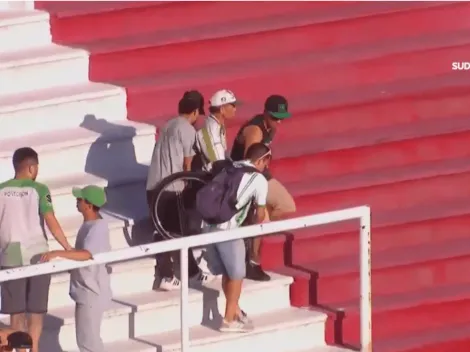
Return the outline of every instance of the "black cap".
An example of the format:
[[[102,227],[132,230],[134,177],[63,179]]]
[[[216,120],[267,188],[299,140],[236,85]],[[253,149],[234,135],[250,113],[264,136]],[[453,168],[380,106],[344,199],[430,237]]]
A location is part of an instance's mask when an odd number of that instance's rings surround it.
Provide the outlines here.
[[[288,111],[288,103],[286,98],[280,95],[272,95],[267,98],[265,105],[265,111],[269,113],[273,117],[277,119],[285,119],[291,117],[291,115]]]
[[[17,331],[8,335],[7,339],[9,348],[20,349],[30,349],[32,346],[32,340],[31,336],[27,333],[19,331]]]
[[[188,114],[196,109],[198,109],[200,115],[205,115],[204,106],[204,98],[202,94],[198,91],[196,90],[189,90],[191,91],[186,91],[183,95],[182,99],[180,101],[180,111],[182,107],[186,108],[184,109]]]

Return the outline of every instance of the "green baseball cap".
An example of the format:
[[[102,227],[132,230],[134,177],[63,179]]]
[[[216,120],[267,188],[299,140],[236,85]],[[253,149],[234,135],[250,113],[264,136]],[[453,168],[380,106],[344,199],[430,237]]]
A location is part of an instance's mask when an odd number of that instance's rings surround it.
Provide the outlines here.
[[[288,112],[288,103],[286,98],[280,95],[272,95],[267,98],[265,105],[265,109],[270,115],[276,119],[281,120],[286,119],[291,117],[291,113]]]
[[[97,207],[101,207],[106,204],[107,199],[106,198],[106,194],[104,189],[100,187],[94,185],[90,185],[83,188],[75,187],[72,189],[72,193],[75,198],[83,199],[93,205]]]

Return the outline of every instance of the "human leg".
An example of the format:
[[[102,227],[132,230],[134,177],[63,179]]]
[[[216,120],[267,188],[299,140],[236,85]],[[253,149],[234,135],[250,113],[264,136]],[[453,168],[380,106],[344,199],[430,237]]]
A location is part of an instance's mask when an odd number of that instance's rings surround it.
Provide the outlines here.
[[[223,289],[226,300],[226,307],[223,322],[219,330],[223,332],[246,332],[253,328],[248,322],[248,320],[240,319],[247,315],[240,310],[239,301],[241,295],[243,280],[246,274],[245,259],[245,244],[242,239],[236,240],[218,243],[214,245],[224,268],[224,272],[222,280]]]
[[[251,280],[258,281],[268,281],[272,278],[263,270],[260,264],[260,262],[261,236],[255,237],[246,239],[246,278]],[[269,215],[267,211],[264,222],[269,222]]]
[[[295,212],[296,208],[295,202],[293,198],[284,186],[277,180],[273,178],[268,181],[268,188],[267,205],[268,211],[264,222],[279,220]],[[269,276],[262,268],[260,264],[261,241],[262,241],[261,237],[256,237],[251,239],[250,245],[250,249],[248,253],[247,272],[247,278],[257,281],[266,281],[271,280]]]
[[[268,189],[267,202],[270,220],[275,221],[279,220],[295,212],[296,208],[295,202],[292,196],[284,186],[277,180],[273,178],[268,181]]]
[[[1,313],[10,315],[10,325],[13,330],[23,331],[27,331],[26,312],[26,301],[27,279],[21,279],[17,280],[7,281],[1,284]],[[26,352],[26,350],[18,350],[18,352]]]
[[[155,255],[157,271],[158,276],[160,280],[160,288],[166,290],[176,289],[180,287],[179,282],[174,276],[172,257],[172,253],[168,252],[160,253]],[[157,218],[165,229],[172,226],[173,223],[171,218],[167,217],[172,214],[168,211],[168,207],[173,210],[171,202],[172,200],[171,195],[166,192],[162,192],[159,197],[156,211]],[[155,211],[154,207],[157,194],[152,191],[147,191],[146,196],[149,210],[151,214]],[[158,242],[166,240],[160,233],[154,230],[153,237],[154,242]]]
[[[104,347],[100,332],[103,312],[104,310],[103,306],[98,302],[91,302],[86,304],[77,303],[75,309],[76,338],[78,347],[80,352],[104,352]]]
[[[49,291],[51,276],[49,275],[41,275],[28,278],[27,281],[27,289],[26,310],[29,315],[28,320],[28,330],[33,342],[33,347],[30,352],[39,352],[39,342],[43,327],[43,319],[44,315],[47,311],[48,305]]]
[[[167,192],[162,194],[163,201],[159,202],[162,206],[163,222],[163,227],[170,232],[179,235],[192,235],[186,230],[190,220],[185,217],[191,215],[186,213],[185,204],[184,193]],[[181,281],[175,277],[175,265],[179,265],[180,259],[179,251],[167,253],[164,254],[165,265],[167,265],[169,259],[173,262],[166,267],[171,269],[165,269],[164,274],[165,274],[161,288],[166,290],[180,288],[181,286]],[[204,278],[201,274],[196,258],[194,256],[192,249],[188,249],[188,276],[194,281],[198,283],[202,283]]]

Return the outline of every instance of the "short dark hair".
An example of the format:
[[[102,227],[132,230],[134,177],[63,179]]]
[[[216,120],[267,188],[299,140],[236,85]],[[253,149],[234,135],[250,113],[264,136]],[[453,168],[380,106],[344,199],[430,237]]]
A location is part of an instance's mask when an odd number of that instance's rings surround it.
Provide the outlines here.
[[[190,91],[186,91],[183,96],[179,102],[178,109],[178,114],[189,114],[195,111],[193,110],[198,110],[200,115],[205,115],[204,108],[204,97],[199,91],[195,90]]]
[[[15,171],[20,171],[26,166],[28,166],[32,164],[37,164],[39,163],[38,156],[37,152],[33,149],[29,147],[23,147],[18,149],[14,152],[12,160],[13,162],[13,166]]]
[[[92,210],[95,212],[99,212],[101,208],[92,204],[86,200],[84,198],[83,201],[87,204],[91,205],[92,206]]]
[[[268,146],[263,143],[259,142],[260,143],[255,143],[251,145],[248,149],[246,153],[246,158],[253,162],[258,161],[261,157],[265,156],[271,158],[271,153],[270,155],[271,150]]]

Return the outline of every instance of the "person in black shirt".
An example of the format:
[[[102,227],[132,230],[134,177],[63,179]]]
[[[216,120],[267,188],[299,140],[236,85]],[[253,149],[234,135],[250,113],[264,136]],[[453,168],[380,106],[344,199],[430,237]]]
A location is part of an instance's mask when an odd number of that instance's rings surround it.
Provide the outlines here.
[[[245,153],[252,144],[261,142],[267,145],[271,143],[282,120],[292,117],[288,110],[288,103],[285,97],[278,95],[272,95],[267,98],[264,107],[264,112],[254,117],[241,127],[235,139],[231,153],[231,159],[236,161],[245,159]],[[268,182],[268,195],[267,199],[268,213],[268,217],[265,221],[274,220],[278,220],[296,211],[295,203],[293,198],[284,186],[271,175],[270,171],[266,169],[264,174]],[[261,238],[257,237],[252,239],[248,248],[250,248],[247,258],[247,278],[252,280],[263,281],[271,280],[269,275],[264,272],[260,266],[259,261]]]

